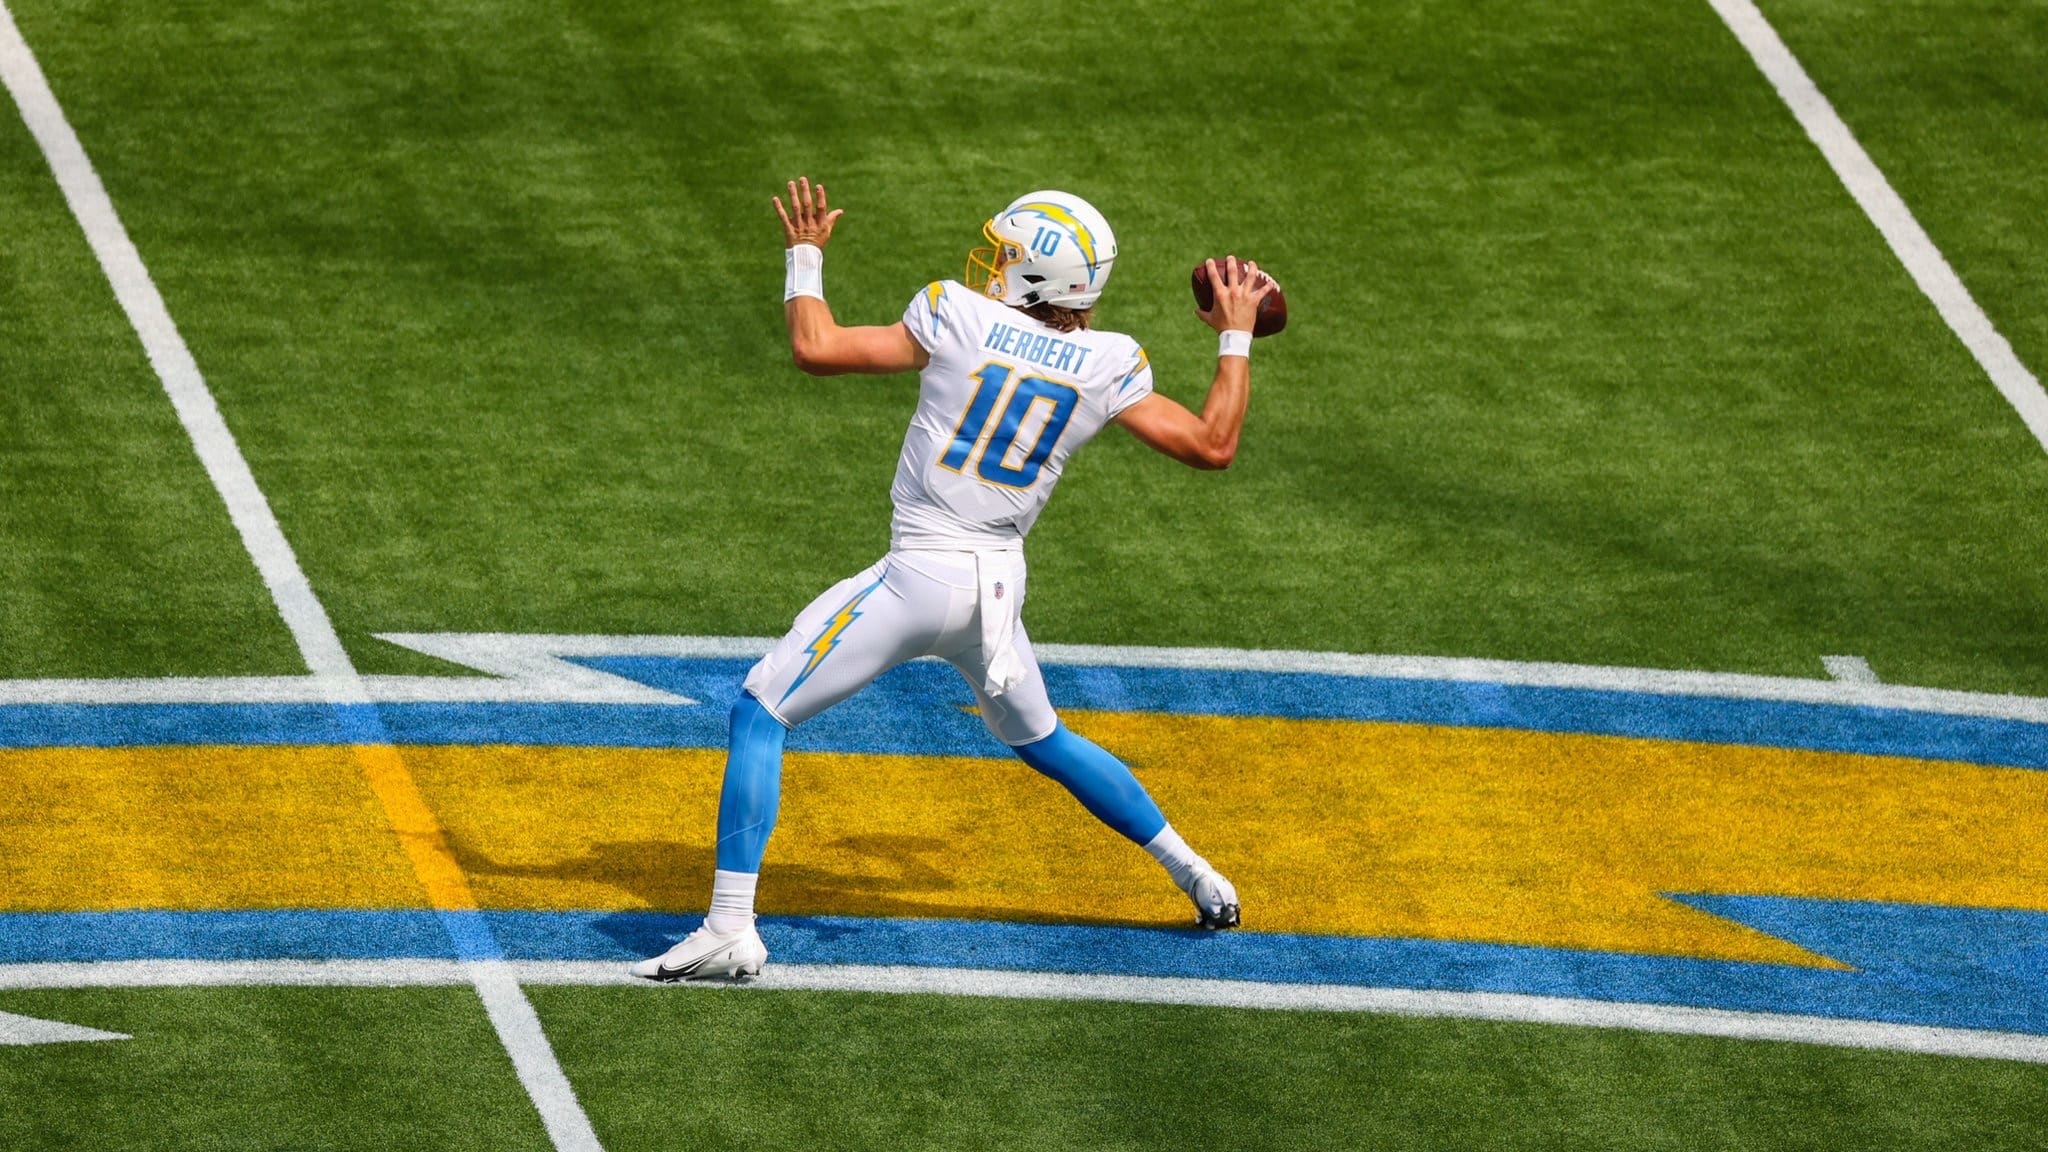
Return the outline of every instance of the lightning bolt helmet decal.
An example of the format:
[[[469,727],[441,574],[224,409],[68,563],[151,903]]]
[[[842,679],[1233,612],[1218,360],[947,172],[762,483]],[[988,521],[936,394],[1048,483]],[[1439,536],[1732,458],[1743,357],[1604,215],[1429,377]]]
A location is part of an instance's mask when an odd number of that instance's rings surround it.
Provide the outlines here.
[[[989,245],[970,252],[965,279],[967,286],[1006,304],[1026,308],[1045,303],[1079,310],[1092,307],[1101,295],[1118,252],[1113,231],[1101,213],[1080,197],[1054,190],[1042,190],[1019,197],[982,227]]]

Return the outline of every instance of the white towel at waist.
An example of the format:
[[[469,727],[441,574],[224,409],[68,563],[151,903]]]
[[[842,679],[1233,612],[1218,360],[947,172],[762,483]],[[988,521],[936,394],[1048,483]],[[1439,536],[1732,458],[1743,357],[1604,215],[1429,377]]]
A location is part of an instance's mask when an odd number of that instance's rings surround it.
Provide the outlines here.
[[[1023,663],[1014,646],[1024,587],[1025,566],[1022,550],[994,550],[975,551],[985,690],[992,696],[1000,696],[1016,687],[1023,680]]]

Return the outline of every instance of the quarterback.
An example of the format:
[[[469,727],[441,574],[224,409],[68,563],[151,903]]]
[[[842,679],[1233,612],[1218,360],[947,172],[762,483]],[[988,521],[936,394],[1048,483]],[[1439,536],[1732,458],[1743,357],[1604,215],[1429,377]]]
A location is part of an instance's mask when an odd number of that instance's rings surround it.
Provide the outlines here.
[[[753,914],[758,872],[778,812],[784,735],[903,662],[930,655],[949,661],[970,683],[989,731],[1029,765],[1067,788],[1089,812],[1153,856],[1193,903],[1200,926],[1221,929],[1240,922],[1234,887],[1179,836],[1125,764],[1059,722],[1019,614],[1028,584],[1022,544],[1072,454],[1112,422],[1160,452],[1197,468],[1220,469],[1232,463],[1249,399],[1249,350],[1255,317],[1272,281],[1234,258],[1207,265],[1215,303],[1200,319],[1219,332],[1219,364],[1200,415],[1153,391],[1151,364],[1137,340],[1093,328],[1093,311],[1119,254],[1114,234],[1101,214],[1081,198],[1054,190],[1027,193],[983,225],[988,246],[971,252],[963,282],[936,281],[916,293],[897,324],[847,328],[836,323],[822,292],[822,254],[843,211],[830,209],[825,188],[805,180],[789,184],[789,206],[776,197],[786,248],[785,310],[794,361],[810,375],[919,372],[919,393],[893,483],[892,545],[885,558],[820,595],[749,674],[733,710],[717,825],[716,868],[709,912],[702,926],[662,955],[632,965],[634,975],[660,980],[758,975],[768,955]]]

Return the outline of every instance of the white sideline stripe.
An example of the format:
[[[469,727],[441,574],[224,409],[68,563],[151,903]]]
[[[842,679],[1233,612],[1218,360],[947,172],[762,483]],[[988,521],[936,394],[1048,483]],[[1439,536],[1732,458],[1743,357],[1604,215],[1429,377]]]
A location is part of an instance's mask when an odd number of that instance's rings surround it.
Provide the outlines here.
[[[1865,684],[1877,684],[1882,682],[1866,659],[1856,656],[1836,655],[1822,657],[1823,665],[1831,677],[1838,682]]]
[[[378,639],[448,662],[482,671],[509,680],[578,688],[593,693],[616,691],[616,685],[625,685],[651,695],[656,702],[696,703],[571,662],[568,658],[643,655],[627,646],[605,643],[615,638],[477,633],[379,633]]]
[[[332,686],[320,677],[249,677],[133,679],[57,679],[0,681],[0,705],[233,704],[333,704]],[[697,701],[618,677],[593,672],[583,681],[560,678],[515,680],[450,676],[363,676],[359,679],[369,703],[538,703],[691,705]]]
[[[452,959],[399,958],[368,960],[242,960],[218,961],[174,959],[0,964],[0,990],[254,986],[361,987],[458,986],[473,983],[468,964]],[[526,975],[519,964],[514,964],[515,975]]]
[[[1036,654],[1044,664],[1323,674],[1342,677],[1484,683],[1864,707],[1988,717],[2048,723],[2048,698],[1774,676],[1448,657],[1370,655],[1319,651],[1036,644]],[[487,658],[498,667],[537,667],[543,658],[632,656],[709,659],[757,658],[772,649],[776,638],[631,635],[481,634],[379,634],[380,639],[461,663]],[[5,700],[6,682],[0,682],[0,700]]]
[[[696,701],[577,664],[566,658],[633,654],[593,648],[570,637],[512,637],[502,634],[439,633],[420,634],[378,633],[380,639],[438,659],[491,674],[506,683],[532,685],[537,695],[552,693],[600,702],[692,704]],[[434,680],[449,678],[417,677],[389,684],[391,689],[422,689]]]
[[[584,634],[445,633],[433,634],[377,633],[377,638],[420,652],[481,668],[471,660],[489,660],[493,666],[525,666],[537,657],[572,658],[631,656],[688,658],[758,658],[771,650],[779,638],[761,637]]]
[[[632,986],[657,994],[678,989],[743,994],[751,990],[814,990],[1200,1006],[1284,1011],[1353,1012],[1590,1027],[2048,1064],[2048,1036],[1806,1016],[1515,994],[1128,976],[889,966],[779,964],[749,985],[702,984],[656,985],[627,975],[622,961],[510,961],[501,963],[507,983],[570,986]],[[464,965],[453,960],[401,959],[394,960],[134,961],[0,965],[0,989],[262,986],[374,987],[460,985],[471,982]]]
[[[2048,698],[1911,687],[1845,678],[1821,679],[1445,657],[1368,655],[1328,652],[1043,644],[1036,649],[1045,664],[1255,671],[1457,683],[1483,683],[1872,708],[2048,723]],[[682,705],[696,702],[566,662],[562,657],[653,656],[680,658],[754,658],[766,653],[775,641],[767,637],[454,634],[381,634],[379,638],[472,667],[517,678],[367,676],[358,681],[367,699],[382,703],[414,702],[647,703]],[[329,701],[326,682],[316,677],[129,680],[0,680],[0,704],[277,703]],[[1824,662],[1855,658],[1823,657]]]
[[[104,187],[4,1],[0,0],[0,78],[13,96],[142,345],[316,683],[325,690],[327,702],[340,705],[369,703],[367,690],[293,552]],[[469,976],[556,1148],[566,1152],[603,1152],[525,995],[503,971],[486,963],[470,963]]]
[[[1914,216],[1752,0],[1708,0],[1737,37],[1919,287],[2005,397],[2043,448],[2048,450],[2048,393],[1998,332]]]
[[[1424,656],[1384,656],[1318,652],[1075,646],[1048,644],[1035,647],[1044,663],[1311,673],[1339,676],[1599,690],[1657,695],[1816,704],[1989,717],[2048,723],[2048,698],[1760,675]]]

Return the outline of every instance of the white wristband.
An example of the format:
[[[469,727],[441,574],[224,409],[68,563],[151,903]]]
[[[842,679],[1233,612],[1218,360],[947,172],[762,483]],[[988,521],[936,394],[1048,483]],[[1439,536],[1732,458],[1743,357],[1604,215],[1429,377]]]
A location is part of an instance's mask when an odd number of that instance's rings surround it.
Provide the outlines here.
[[[814,244],[800,243],[786,249],[786,270],[785,301],[801,296],[808,296],[823,300],[822,275],[822,250]]]
[[[1239,330],[1225,330],[1220,333],[1218,357],[1237,356],[1248,358],[1253,337],[1251,332]]]

